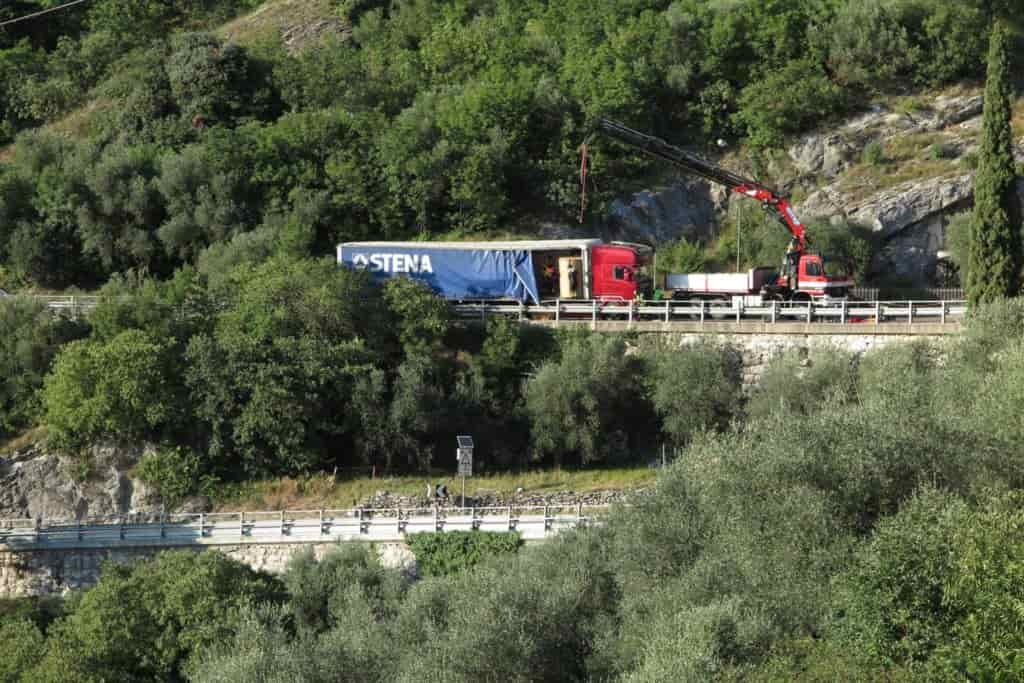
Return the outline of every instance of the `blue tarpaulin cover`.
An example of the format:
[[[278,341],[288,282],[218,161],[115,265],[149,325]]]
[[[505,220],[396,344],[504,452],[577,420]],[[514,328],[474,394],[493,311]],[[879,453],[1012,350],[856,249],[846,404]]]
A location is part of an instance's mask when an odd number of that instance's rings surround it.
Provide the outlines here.
[[[338,262],[348,267],[369,271],[375,279],[380,281],[397,276],[406,276],[424,282],[447,299],[513,299],[524,302],[539,303],[539,296],[530,251],[509,249],[464,249],[399,246],[390,246],[377,243],[368,245],[346,244],[339,246]]]

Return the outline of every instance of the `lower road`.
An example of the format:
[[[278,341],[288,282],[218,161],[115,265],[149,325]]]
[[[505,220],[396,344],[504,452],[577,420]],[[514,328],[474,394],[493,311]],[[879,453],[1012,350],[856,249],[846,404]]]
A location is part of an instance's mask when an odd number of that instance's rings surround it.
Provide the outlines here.
[[[193,514],[174,514],[141,521],[126,517],[65,521],[46,521],[26,519],[0,520],[0,548],[7,552],[68,549],[98,549],[219,545],[320,543],[350,541],[398,542],[414,533],[480,530],[487,532],[517,531],[524,540],[541,540],[565,530],[592,524],[608,511],[608,506],[516,506],[495,508],[361,509]]]

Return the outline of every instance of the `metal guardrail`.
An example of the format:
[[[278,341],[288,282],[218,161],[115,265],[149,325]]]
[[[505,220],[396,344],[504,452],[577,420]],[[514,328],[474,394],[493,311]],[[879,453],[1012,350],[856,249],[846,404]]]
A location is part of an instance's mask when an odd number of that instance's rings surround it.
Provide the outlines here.
[[[557,322],[564,320],[616,320],[629,322],[652,321],[669,323],[675,321],[697,321],[701,323],[719,321],[739,322],[753,320],[768,323],[796,322],[807,323],[819,322],[844,324],[853,323],[879,324],[896,322],[910,324],[928,322],[945,324],[962,320],[967,310],[966,301],[887,301],[861,302],[845,300],[825,303],[811,301],[803,302],[770,302],[756,307],[740,303],[722,303],[703,301],[653,301],[625,302],[556,300],[542,302],[538,305],[484,302],[463,302],[454,305],[455,314],[464,319],[483,319],[495,315],[516,317],[520,320],[545,320]]]
[[[521,506],[470,508],[404,508],[184,514],[161,515],[157,520],[135,521],[130,516],[76,520],[37,521],[30,519],[0,520],[0,548],[8,552],[59,549],[209,545],[278,544],[356,541],[396,542],[413,533],[480,530],[491,532],[518,531],[524,540],[541,540],[566,529],[585,526],[609,510],[609,506]]]
[[[924,322],[941,323],[960,322],[966,313],[968,302],[961,300],[882,301],[790,302],[770,302],[759,306],[701,301],[644,301],[552,300],[535,304],[483,301],[454,303],[453,309],[457,317],[470,320],[498,316],[514,317],[522,321],[543,320],[558,322],[562,320],[616,320],[630,323],[644,321],[698,321],[702,323],[720,321],[756,321],[770,324],[788,322],[857,323],[880,324],[893,322],[911,324]],[[74,315],[87,313],[96,307],[101,299],[97,296],[34,296],[53,310]]]

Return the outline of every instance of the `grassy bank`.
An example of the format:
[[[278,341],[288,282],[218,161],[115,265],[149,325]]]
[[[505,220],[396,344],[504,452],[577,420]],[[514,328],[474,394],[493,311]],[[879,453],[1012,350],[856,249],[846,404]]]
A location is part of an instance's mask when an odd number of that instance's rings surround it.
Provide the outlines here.
[[[424,496],[428,485],[444,482],[452,495],[461,493],[460,480],[449,473],[441,475],[423,476],[335,478],[326,473],[300,478],[280,478],[223,485],[215,494],[213,504],[218,511],[293,509],[350,508],[381,490],[393,495]],[[569,490],[580,493],[608,490],[638,489],[653,485],[658,470],[644,468],[569,470],[558,469],[533,471],[521,473],[501,473],[469,478],[466,482],[466,496],[493,494],[510,495],[522,487],[524,495],[540,495]]]

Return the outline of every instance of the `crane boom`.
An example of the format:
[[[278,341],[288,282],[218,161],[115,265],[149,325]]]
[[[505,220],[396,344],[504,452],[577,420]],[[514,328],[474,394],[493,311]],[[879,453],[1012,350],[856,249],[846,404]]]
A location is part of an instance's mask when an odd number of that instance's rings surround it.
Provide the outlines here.
[[[785,226],[792,236],[791,249],[799,255],[807,248],[806,228],[796,216],[788,199],[773,189],[714,164],[694,154],[674,146],[663,140],[634,130],[610,119],[599,118],[598,129],[605,134],[625,144],[636,148],[650,156],[666,161],[690,173],[727,187],[731,191],[760,201],[763,207],[774,212],[777,219]]]

